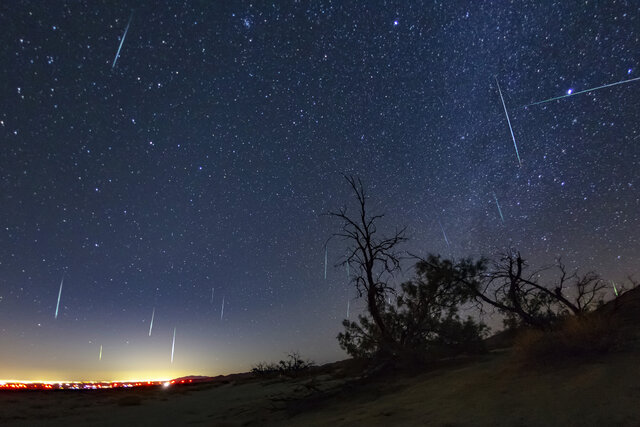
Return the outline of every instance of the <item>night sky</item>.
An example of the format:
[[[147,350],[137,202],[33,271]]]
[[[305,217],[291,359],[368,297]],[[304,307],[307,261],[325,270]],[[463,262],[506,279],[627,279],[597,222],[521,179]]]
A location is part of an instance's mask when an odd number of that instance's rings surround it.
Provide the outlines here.
[[[620,280],[640,266],[640,80],[524,108],[527,104],[640,76],[640,6],[634,1],[534,1],[459,2],[439,1],[358,2],[106,1],[7,1],[0,4],[0,379],[97,379],[166,378],[189,374],[217,374],[248,370],[253,362],[278,360],[294,349],[319,363],[346,357],[335,340],[349,300],[356,297],[339,262],[345,242],[328,242],[329,274],[324,278],[324,244],[339,225],[321,214],[353,202],[342,173],[360,176],[370,192],[372,210],[387,212],[385,226],[408,225],[407,250],[455,257],[489,255],[513,246],[538,267],[561,255],[570,267],[594,268],[608,279]],[[520,167],[495,79],[499,83],[521,157]],[[351,317],[363,310],[363,302],[351,300]],[[65,278],[57,318],[55,312],[61,279]],[[174,327],[176,331],[174,362],[170,356]],[[405,261],[405,279],[411,276],[411,261]],[[119,57],[113,62],[129,22]]]

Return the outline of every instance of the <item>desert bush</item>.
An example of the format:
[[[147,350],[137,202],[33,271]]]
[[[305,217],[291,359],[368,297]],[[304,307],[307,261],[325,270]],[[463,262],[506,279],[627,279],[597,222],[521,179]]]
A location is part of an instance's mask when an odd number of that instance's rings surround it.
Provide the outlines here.
[[[281,360],[277,363],[260,362],[253,366],[251,371],[254,375],[262,377],[269,377],[282,375],[283,376],[295,376],[316,365],[313,361],[303,359],[298,352],[292,352],[288,354],[286,359]]]
[[[596,313],[583,316],[572,316],[564,319],[558,328],[552,331],[532,330],[527,330],[521,333],[516,339],[514,347],[514,356],[518,362],[529,365],[555,364],[578,358],[595,356],[616,350],[621,347],[622,339],[617,322],[612,317]]]
[[[252,367],[251,371],[255,376],[266,377],[271,376],[275,376],[278,372],[278,365],[274,363],[260,362]]]
[[[279,361],[278,366],[279,372],[284,375],[288,375],[303,371],[315,366],[315,362],[308,360],[304,360],[298,352],[292,352],[288,354],[286,359]]]

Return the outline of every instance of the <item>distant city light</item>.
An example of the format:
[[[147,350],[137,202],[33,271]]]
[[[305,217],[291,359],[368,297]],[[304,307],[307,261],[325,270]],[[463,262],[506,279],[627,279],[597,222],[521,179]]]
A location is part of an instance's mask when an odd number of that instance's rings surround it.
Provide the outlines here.
[[[174,380],[168,381],[164,380],[158,381],[135,381],[121,382],[123,381],[111,382],[90,381],[82,382],[51,382],[0,380],[0,390],[52,390],[56,389],[77,390],[97,390],[102,389],[125,388],[162,386],[166,388],[173,384],[188,384],[193,383],[193,379],[184,379],[180,380]]]

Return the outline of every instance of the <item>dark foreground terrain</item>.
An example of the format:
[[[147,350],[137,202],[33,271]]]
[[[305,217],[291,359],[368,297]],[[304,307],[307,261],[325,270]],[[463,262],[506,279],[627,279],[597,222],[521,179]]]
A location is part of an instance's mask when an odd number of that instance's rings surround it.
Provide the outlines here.
[[[0,425],[217,425],[221,426],[260,425],[415,425],[454,426],[476,425],[533,426],[551,425],[566,426],[640,425],[640,352],[628,351],[577,364],[525,372],[512,366],[508,352],[501,352],[474,359],[462,360],[416,375],[399,374],[381,379],[364,381],[344,375],[344,366],[338,364],[305,378],[291,379],[245,379],[164,389],[89,391],[57,391],[5,392],[0,395]]]
[[[515,359],[510,349],[498,349],[482,356],[451,359],[426,368],[392,372],[380,371],[365,378],[351,360],[318,367],[298,378],[255,378],[248,374],[216,378],[213,382],[164,388],[76,391],[72,390],[0,392],[0,425],[36,426],[41,425],[96,425],[143,426],[174,425],[253,426],[283,425],[318,426],[398,426],[427,425],[444,426],[640,426],[640,348],[638,341],[640,306],[640,289],[621,297],[625,305],[615,313],[628,331],[629,342],[622,351],[535,367],[524,367]],[[614,308],[609,304],[600,311],[606,313]]]

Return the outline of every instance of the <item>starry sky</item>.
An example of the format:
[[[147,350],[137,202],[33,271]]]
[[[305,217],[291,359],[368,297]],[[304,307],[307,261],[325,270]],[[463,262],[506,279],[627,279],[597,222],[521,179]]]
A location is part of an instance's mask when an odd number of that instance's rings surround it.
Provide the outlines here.
[[[329,269],[324,279],[324,244],[339,225],[321,214],[353,202],[341,173],[360,176],[371,193],[371,210],[388,213],[381,228],[408,225],[407,250],[455,257],[489,255],[511,246],[519,249],[535,265],[548,264],[561,255],[570,267],[592,268],[614,281],[636,271],[640,261],[640,80],[527,107],[531,103],[640,76],[640,7],[633,1],[417,1],[313,1],[244,2],[224,1],[13,1],[0,4],[0,201],[0,379],[96,379],[169,378],[187,374],[213,375],[248,370],[253,362],[279,359],[293,349],[320,363],[346,357],[335,340],[350,300],[352,317],[364,308],[338,263],[346,245],[334,239],[328,245]],[[521,159],[519,163],[496,81],[500,86]],[[57,319],[55,315],[60,281],[64,280]],[[406,261],[403,279],[411,276],[411,262]],[[176,334],[174,361],[171,356],[174,327]]]

